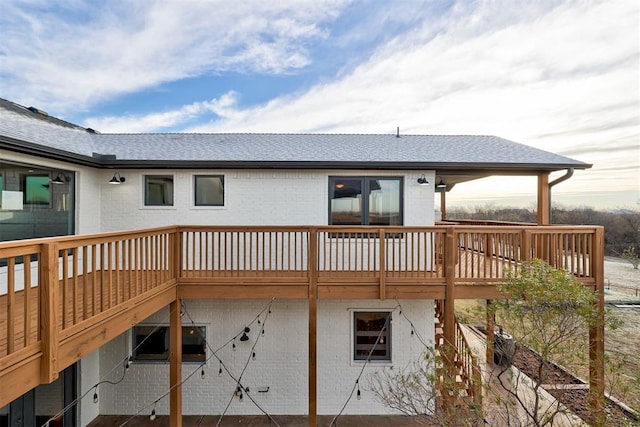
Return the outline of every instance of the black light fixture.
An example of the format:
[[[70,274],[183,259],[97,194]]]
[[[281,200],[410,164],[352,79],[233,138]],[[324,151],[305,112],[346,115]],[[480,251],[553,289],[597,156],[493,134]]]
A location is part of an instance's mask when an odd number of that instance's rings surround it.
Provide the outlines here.
[[[436,189],[441,191],[446,189],[447,185],[442,179],[436,184]]]
[[[250,332],[250,328],[249,327],[245,327],[242,336],[240,337],[240,341],[244,342],[249,340],[247,333]]]
[[[51,179],[50,183],[58,185],[63,184],[67,182],[69,182],[69,178],[61,172],[58,172],[58,173],[55,178]]]
[[[424,174],[423,174],[417,179],[417,183],[420,185],[428,185],[429,183]]]
[[[120,174],[116,172],[113,177],[109,180],[109,184],[120,185],[120,184],[125,182],[125,178],[120,176]]]

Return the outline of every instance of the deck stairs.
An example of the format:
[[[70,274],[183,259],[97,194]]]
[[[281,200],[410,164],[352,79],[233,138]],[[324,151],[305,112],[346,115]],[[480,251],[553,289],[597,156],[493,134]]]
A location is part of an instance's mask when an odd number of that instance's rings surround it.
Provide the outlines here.
[[[446,351],[447,344],[444,334],[444,305],[442,300],[435,300],[435,346],[438,375],[440,382],[440,398],[447,398],[457,407],[473,407],[480,408],[482,403],[482,388],[480,370],[478,362],[463,334],[462,330],[456,318],[455,321],[455,345],[448,347],[452,350]],[[447,374],[450,368],[452,373]]]

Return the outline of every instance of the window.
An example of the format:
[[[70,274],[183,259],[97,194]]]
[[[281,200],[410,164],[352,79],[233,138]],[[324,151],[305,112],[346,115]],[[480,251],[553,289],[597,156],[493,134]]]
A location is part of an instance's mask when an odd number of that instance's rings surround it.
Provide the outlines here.
[[[26,205],[38,205],[49,206],[51,202],[50,179],[49,174],[45,175],[23,175],[22,178],[23,203]]]
[[[169,355],[169,326],[135,326],[133,330],[133,340],[132,344],[134,349],[132,356],[134,361],[142,361],[149,362],[168,361]],[[206,326],[182,326],[182,353],[183,362],[197,362],[201,363],[206,361]]]
[[[389,311],[354,311],[353,316],[354,339],[353,356],[354,360],[370,360],[391,361],[391,316]]]
[[[145,175],[145,192],[144,196],[145,202],[145,206],[173,206],[174,200],[173,175]]]
[[[367,225],[386,226],[403,225],[402,201],[403,183],[402,178],[396,177],[329,177],[329,221],[330,225]]]
[[[224,176],[220,175],[194,175],[194,202],[195,206],[224,206]]]

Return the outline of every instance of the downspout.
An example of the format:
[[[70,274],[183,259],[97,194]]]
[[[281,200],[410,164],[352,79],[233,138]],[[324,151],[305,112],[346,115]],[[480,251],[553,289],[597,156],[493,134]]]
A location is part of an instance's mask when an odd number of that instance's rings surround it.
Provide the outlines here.
[[[561,176],[556,179],[548,184],[549,191],[548,196],[548,209],[549,223],[551,223],[552,211],[551,188],[556,185],[565,181],[572,177],[574,172],[574,168],[568,168],[563,176]]]

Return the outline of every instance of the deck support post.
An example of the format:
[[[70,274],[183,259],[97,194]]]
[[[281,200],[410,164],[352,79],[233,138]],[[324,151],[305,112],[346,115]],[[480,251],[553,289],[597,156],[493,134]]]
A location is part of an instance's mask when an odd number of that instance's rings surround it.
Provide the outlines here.
[[[605,421],[604,417],[605,401],[604,334],[604,255],[603,251],[604,245],[604,231],[602,227],[598,227],[594,236],[593,249],[593,269],[592,273],[595,278],[596,306],[598,315],[597,323],[589,328],[589,404],[590,410],[593,415],[592,425],[600,426],[604,425]]]
[[[318,230],[312,227],[309,232],[309,251],[308,266],[309,282],[308,305],[308,353],[309,357],[308,366],[308,423],[309,427],[317,427],[317,284],[318,240]]]
[[[444,409],[447,411],[451,409],[455,396],[451,394],[452,391],[447,389],[447,385],[455,384],[455,353],[456,349],[455,328],[455,274],[456,252],[457,248],[456,241],[456,235],[454,227],[447,227],[445,242],[445,275],[446,283],[444,305],[444,325],[443,330],[444,342],[441,348],[441,354],[443,358],[445,379],[444,384],[445,388],[442,394]]]
[[[538,175],[537,207],[537,225],[550,225],[550,196],[549,177],[549,173],[542,173]]]
[[[493,313],[491,308],[492,300],[488,299],[486,301],[486,362],[490,364],[494,363],[494,342],[495,320],[495,314]]]
[[[379,242],[380,246],[379,251],[379,300],[386,300],[386,277],[387,273],[386,268],[386,243],[385,230],[380,228],[379,233]]]
[[[182,427],[182,330],[181,313],[182,315],[181,299],[178,298],[170,304],[170,354],[169,358],[170,364],[170,394],[169,401],[170,405],[169,424],[172,427]]]
[[[441,221],[445,221],[447,219],[446,214],[446,192],[443,190],[440,194],[441,214]]]
[[[42,245],[42,250],[40,254],[39,288],[40,304],[40,331],[42,343],[41,381],[44,383],[50,383],[58,378],[58,344],[59,346],[57,310],[60,304],[58,261],[58,243],[46,243]],[[67,309],[63,305],[62,310]]]

